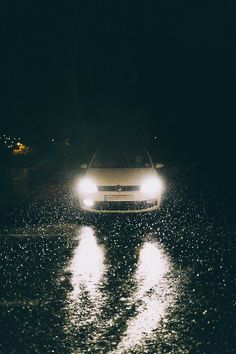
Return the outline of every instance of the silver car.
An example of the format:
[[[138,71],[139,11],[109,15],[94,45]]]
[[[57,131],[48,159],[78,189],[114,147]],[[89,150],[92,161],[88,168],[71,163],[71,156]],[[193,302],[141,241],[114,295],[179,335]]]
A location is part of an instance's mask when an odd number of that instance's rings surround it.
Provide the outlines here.
[[[147,150],[136,151],[119,150],[115,152],[109,149],[105,150],[100,149],[94,155],[89,165],[81,165],[86,171],[82,178],[77,183],[76,188],[76,192],[78,196],[81,209],[89,212],[106,213],[123,213],[144,212],[159,209],[160,207],[162,194],[164,189],[164,184],[157,172],[156,169],[163,167],[164,165],[160,163],[154,165]]]

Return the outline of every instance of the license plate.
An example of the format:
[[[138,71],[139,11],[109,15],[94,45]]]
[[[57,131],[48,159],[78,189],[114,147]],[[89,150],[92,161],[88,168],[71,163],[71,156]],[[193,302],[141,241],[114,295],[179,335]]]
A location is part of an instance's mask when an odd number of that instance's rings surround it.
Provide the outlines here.
[[[133,195],[105,195],[104,197],[104,201],[132,201],[133,199]]]

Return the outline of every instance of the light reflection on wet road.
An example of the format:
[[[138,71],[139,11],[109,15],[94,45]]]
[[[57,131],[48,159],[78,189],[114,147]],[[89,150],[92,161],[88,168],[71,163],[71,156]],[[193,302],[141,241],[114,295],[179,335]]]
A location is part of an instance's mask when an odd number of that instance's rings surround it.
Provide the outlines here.
[[[123,352],[133,350],[138,346],[144,352],[143,346],[153,330],[157,328],[158,324],[173,303],[176,295],[176,285],[172,275],[171,274],[171,265],[166,255],[160,248],[160,245],[156,242],[144,242],[141,248],[138,257],[138,263],[136,273],[135,271],[136,290],[130,300],[136,308],[136,313],[134,317],[128,320],[127,328],[122,337],[120,342],[114,352]]]
[[[88,227],[83,227],[79,234],[79,244],[76,248],[72,259],[67,269],[71,276],[71,282],[73,289],[71,294],[71,298],[76,301],[83,297],[83,292],[87,294],[93,301],[98,302],[99,300],[99,293],[98,288],[103,279],[105,270],[104,261],[104,251],[102,247],[98,245],[96,238],[92,229]]]
[[[83,227],[76,232],[76,238],[79,242],[74,251],[73,256],[65,270],[65,276],[62,278],[68,277],[68,282],[71,283],[71,291],[68,291],[65,311],[67,322],[65,326],[65,333],[72,331],[78,333],[88,326],[94,327],[98,320],[100,314],[104,305],[104,295],[101,289],[106,273],[104,250],[103,246],[99,245],[92,229],[88,227]],[[84,339],[80,341],[86,346],[86,340]],[[88,346],[92,345],[91,340]]]
[[[120,296],[121,307],[117,307],[112,300],[112,293],[108,294],[109,290],[109,282],[107,278],[107,272],[113,272],[113,264],[108,264],[106,258],[106,247],[101,243],[99,244],[96,236],[96,232],[90,227],[82,227],[78,232],[78,238],[79,242],[76,248],[72,259],[66,271],[72,286],[71,290],[68,294],[68,299],[66,311],[67,315],[67,324],[64,329],[69,332],[79,331],[86,327],[89,333],[89,324],[93,332],[88,337],[78,344],[77,350],[84,352],[95,351],[100,341],[104,340],[112,327],[116,327],[117,333],[110,344],[110,348],[115,347],[109,352],[114,353],[121,353],[136,350],[138,346],[143,353],[145,343],[152,335],[152,331],[156,329],[168,310],[173,305],[178,292],[178,283],[182,280],[178,278],[177,282],[172,273],[172,267],[170,259],[165,253],[160,243],[149,237],[149,241],[145,241],[146,237],[141,240],[137,251],[134,265],[136,269],[127,280],[134,284],[133,285],[128,297]],[[128,319],[124,331],[115,322],[124,309],[134,309],[134,314]],[[115,307],[117,314],[112,318],[107,318],[105,311],[110,307]]]
[[[127,353],[204,353],[201,346],[202,334],[189,331],[189,322],[193,327],[199,325],[202,331],[202,319],[209,310],[206,304],[206,294],[202,295],[193,284],[195,280],[194,271],[188,262],[180,265],[161,238],[158,232],[144,228],[120,225],[105,227],[96,226],[68,225],[58,227],[8,231],[1,235],[1,300],[0,305],[2,313],[1,324],[2,339],[0,343],[0,352],[5,354],[10,353],[108,353],[112,354]]]

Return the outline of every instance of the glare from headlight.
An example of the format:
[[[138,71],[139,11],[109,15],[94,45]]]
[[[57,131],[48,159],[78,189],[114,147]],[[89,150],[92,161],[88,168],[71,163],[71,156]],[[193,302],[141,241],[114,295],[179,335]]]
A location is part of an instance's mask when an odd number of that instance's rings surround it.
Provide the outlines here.
[[[82,180],[81,180],[79,184],[79,192],[81,193],[85,193],[92,194],[96,192],[97,192],[97,188],[96,186],[90,179],[86,178]]]
[[[154,196],[161,193],[163,191],[164,187],[162,180],[158,177],[150,177],[152,178],[148,178],[141,186],[140,192],[141,190],[141,192],[151,196]]]

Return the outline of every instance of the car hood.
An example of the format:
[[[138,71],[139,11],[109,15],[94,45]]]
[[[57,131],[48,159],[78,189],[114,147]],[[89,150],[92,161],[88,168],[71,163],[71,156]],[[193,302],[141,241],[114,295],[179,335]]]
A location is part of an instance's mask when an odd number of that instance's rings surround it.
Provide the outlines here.
[[[96,168],[87,170],[86,176],[87,176],[93,180],[98,185],[140,185],[146,177],[152,176],[156,176],[156,171],[152,168],[114,168],[116,169],[110,168],[102,168],[94,169]]]

